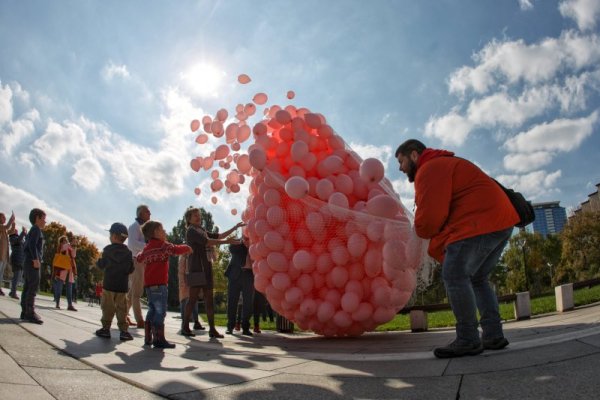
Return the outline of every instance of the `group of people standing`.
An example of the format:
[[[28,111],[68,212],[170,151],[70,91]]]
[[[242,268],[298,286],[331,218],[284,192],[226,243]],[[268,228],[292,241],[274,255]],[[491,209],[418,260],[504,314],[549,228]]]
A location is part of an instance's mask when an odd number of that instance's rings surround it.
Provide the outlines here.
[[[197,317],[197,303],[201,292],[204,298],[209,328],[208,334],[212,338],[222,338],[214,323],[213,276],[212,261],[209,256],[210,249],[214,246],[225,244],[240,244],[239,239],[227,238],[244,223],[239,223],[223,233],[208,233],[202,226],[202,216],[199,208],[188,208],[184,215],[186,227],[186,244],[178,245],[167,242],[166,232],[161,223],[150,219],[151,214],[147,205],[140,205],[137,209],[135,222],[127,230],[122,223],[114,223],[109,230],[111,243],[104,250],[96,265],[105,271],[103,284],[102,307],[102,328],[95,332],[100,337],[110,338],[110,326],[116,313],[121,340],[132,340],[127,328],[130,324],[144,329],[145,345],[161,348],[172,348],[176,346],[166,340],[164,332],[164,322],[167,309],[169,270],[169,256],[180,256],[180,295],[182,319],[181,334],[188,337],[195,336],[189,325],[193,317],[194,329],[203,329]],[[140,299],[144,289],[148,300],[148,310],[144,319],[141,309]],[[135,323],[128,320],[128,311],[133,308]]]
[[[3,281],[6,269],[10,265],[13,274],[12,276],[9,294],[10,298],[19,299],[16,290],[22,275],[24,260],[24,245],[25,237],[27,233],[27,229],[23,226],[20,233],[16,227],[15,217],[13,213],[7,223],[6,217],[4,213],[0,213],[0,281]],[[2,285],[0,285],[0,296],[6,296],[2,289]]]

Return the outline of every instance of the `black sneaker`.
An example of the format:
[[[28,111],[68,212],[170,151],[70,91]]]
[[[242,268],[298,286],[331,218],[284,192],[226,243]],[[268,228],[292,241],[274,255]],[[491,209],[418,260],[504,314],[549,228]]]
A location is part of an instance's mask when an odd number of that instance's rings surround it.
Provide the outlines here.
[[[39,316],[35,313],[32,315],[25,315],[25,321],[41,325],[43,322]]]
[[[128,341],[133,340],[133,338],[131,334],[129,332],[125,331],[121,331],[120,334],[119,339],[122,341]],[[109,334],[110,336],[110,333]]]
[[[498,338],[492,339],[484,339],[483,342],[483,348],[486,350],[500,350],[506,347],[509,343],[509,342],[506,338],[502,337]]]
[[[200,322],[195,322],[193,328],[195,330],[204,330],[207,329],[203,326],[202,326]]]
[[[439,358],[449,358],[466,356],[477,355],[483,352],[483,347],[481,342],[474,344],[459,344],[456,340],[445,347],[434,348],[434,355]]]
[[[101,328],[95,332],[96,336],[104,338],[111,338],[110,330],[109,329]]]
[[[242,335],[249,336],[253,336],[253,333],[248,329],[244,329],[242,333]]]

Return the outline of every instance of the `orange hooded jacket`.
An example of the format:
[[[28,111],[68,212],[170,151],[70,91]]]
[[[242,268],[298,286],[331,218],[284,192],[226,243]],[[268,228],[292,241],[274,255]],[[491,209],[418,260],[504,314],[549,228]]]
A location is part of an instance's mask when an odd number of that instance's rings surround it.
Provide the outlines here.
[[[448,244],[464,239],[509,228],[519,222],[519,218],[508,198],[501,188],[477,166],[465,159],[454,157],[454,153],[442,150],[427,149],[419,156],[415,178],[415,201],[416,205],[415,224],[416,233],[420,238],[430,239],[428,253],[439,262],[443,262],[445,251]]]

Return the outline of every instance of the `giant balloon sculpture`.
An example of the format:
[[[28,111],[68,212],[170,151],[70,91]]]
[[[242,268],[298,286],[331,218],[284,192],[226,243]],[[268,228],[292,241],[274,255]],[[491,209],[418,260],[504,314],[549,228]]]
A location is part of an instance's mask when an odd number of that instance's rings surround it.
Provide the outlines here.
[[[265,93],[257,93],[250,104],[236,106],[236,116],[227,123],[228,111],[220,109],[214,119],[208,115],[191,123],[191,131],[205,130],[196,137],[197,144],[207,143],[209,134],[225,140],[207,157],[196,157],[190,163],[194,171],[211,169],[215,163],[228,172],[222,180],[218,169],[212,169],[210,188],[214,192],[238,193],[245,180],[250,179],[247,207],[241,214],[251,244],[249,248],[255,279],[255,288],[265,294],[273,309],[298,324],[299,328],[327,336],[357,336],[391,320],[410,298],[416,283],[416,274],[422,259],[423,242],[415,236],[410,217],[384,174],[383,164],[377,159],[362,160],[327,123],[323,115],[290,105],[284,108],[274,105],[266,109],[262,120],[251,126],[247,119],[256,113],[256,105],[263,105],[269,100]],[[245,153],[240,151],[242,146],[252,135],[254,140]],[[252,81],[247,75],[240,75],[237,80],[244,85]],[[293,100],[295,93],[289,90],[286,97]]]

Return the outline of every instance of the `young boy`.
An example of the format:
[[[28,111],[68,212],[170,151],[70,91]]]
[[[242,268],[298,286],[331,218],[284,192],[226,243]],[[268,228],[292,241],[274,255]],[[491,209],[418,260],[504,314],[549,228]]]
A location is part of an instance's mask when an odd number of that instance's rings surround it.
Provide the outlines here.
[[[102,328],[96,331],[96,335],[100,337],[107,338],[111,338],[110,329],[115,312],[120,333],[120,341],[126,341],[134,339],[128,331],[128,324],[126,320],[127,310],[127,301],[126,297],[128,290],[128,283],[129,275],[134,271],[133,256],[130,250],[124,243],[128,236],[128,231],[124,224],[118,223],[113,223],[109,230],[111,244],[107,246],[103,249],[102,256],[97,262],[98,269],[104,270],[103,291],[101,299],[102,319],[101,317]]]
[[[39,287],[40,277],[40,269],[43,257],[44,243],[44,237],[42,231],[46,224],[46,215],[44,211],[37,208],[30,210],[29,219],[32,226],[26,238],[25,247],[25,259],[23,272],[24,274],[24,284],[21,299],[21,319],[38,324],[43,324],[42,320],[35,312],[35,298]]]
[[[161,223],[150,220],[142,225],[141,229],[147,243],[143,250],[136,257],[136,261],[145,264],[144,285],[148,300],[148,310],[145,323],[145,345],[153,344],[154,348],[174,348],[175,344],[169,343],[164,337],[164,321],[167,311],[169,256],[189,254],[193,251],[188,245],[175,245],[166,241],[166,233]]]

